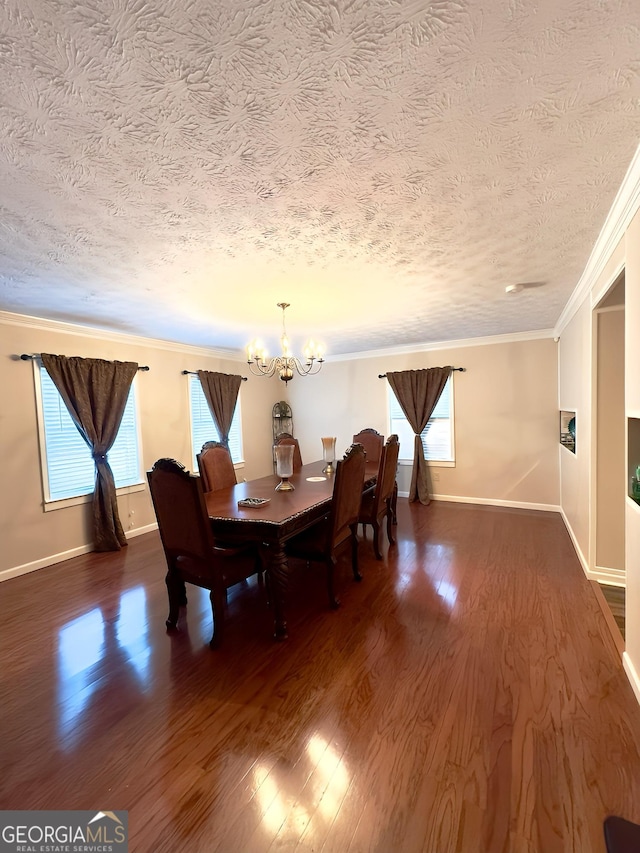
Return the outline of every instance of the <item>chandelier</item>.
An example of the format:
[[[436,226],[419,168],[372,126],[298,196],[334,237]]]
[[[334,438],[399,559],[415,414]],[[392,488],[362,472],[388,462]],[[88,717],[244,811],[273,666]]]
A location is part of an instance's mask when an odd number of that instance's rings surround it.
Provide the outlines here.
[[[286,383],[294,377],[294,369],[300,376],[314,375],[319,372],[324,361],[322,347],[311,339],[303,350],[304,362],[293,355],[291,351],[285,324],[285,309],[291,307],[289,303],[280,302],[276,306],[282,309],[282,333],[280,338],[282,351],[281,355],[269,358],[266,349],[260,341],[252,341],[247,348],[248,363],[251,371],[254,375],[270,377],[278,373],[281,380]]]

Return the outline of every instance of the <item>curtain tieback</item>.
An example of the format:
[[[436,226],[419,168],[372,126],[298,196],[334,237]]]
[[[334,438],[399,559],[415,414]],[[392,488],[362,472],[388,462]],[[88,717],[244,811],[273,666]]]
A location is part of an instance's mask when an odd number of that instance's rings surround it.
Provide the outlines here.
[[[99,452],[95,452],[92,454],[94,461],[94,462],[98,463],[103,462],[103,463],[107,461],[107,454],[105,453]]]

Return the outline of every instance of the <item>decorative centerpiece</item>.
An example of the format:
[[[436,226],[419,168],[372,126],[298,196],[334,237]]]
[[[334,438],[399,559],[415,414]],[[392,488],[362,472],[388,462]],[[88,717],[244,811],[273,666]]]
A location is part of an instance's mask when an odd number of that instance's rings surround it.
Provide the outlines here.
[[[293,465],[294,445],[290,444],[283,444],[275,446],[276,468],[276,473],[281,479],[280,483],[275,487],[275,491],[283,491],[294,490],[295,487],[289,482],[289,477],[293,476]]]
[[[336,454],[336,437],[323,437],[321,438],[323,449],[323,460],[325,464],[322,470],[323,473],[329,475],[335,473],[335,468],[334,466]]]

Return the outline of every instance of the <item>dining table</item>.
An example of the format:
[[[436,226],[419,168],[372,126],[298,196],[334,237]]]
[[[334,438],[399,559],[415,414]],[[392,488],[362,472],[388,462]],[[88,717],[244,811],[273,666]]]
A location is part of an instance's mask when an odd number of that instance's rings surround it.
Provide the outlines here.
[[[259,543],[266,558],[265,568],[268,575],[269,591],[274,612],[274,637],[280,640],[287,638],[286,605],[289,571],[286,553],[286,541],[325,517],[330,513],[335,474],[322,472],[326,463],[319,461],[303,465],[288,478],[293,490],[275,490],[281,479],[275,474],[239,483],[232,487],[206,492],[204,496],[214,538],[251,541]],[[378,462],[365,464],[363,491],[373,487],[378,473]],[[266,503],[247,507],[240,506],[238,502],[248,498],[264,499]]]

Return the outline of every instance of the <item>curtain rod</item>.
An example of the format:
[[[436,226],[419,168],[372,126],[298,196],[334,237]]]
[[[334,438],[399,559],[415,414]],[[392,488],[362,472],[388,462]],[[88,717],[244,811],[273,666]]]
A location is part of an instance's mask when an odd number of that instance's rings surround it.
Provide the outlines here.
[[[466,372],[466,368],[462,367],[451,367],[452,371]],[[379,373],[378,378],[386,378],[386,374],[380,374]]]
[[[21,360],[31,360],[38,359],[41,357],[39,353],[32,354],[21,354],[20,357]],[[149,371],[149,366],[138,366],[137,370],[144,371]]]
[[[198,371],[190,371],[185,369],[181,371],[182,376],[183,375],[198,375]],[[247,381],[248,377],[240,377],[242,382],[243,381]]]

